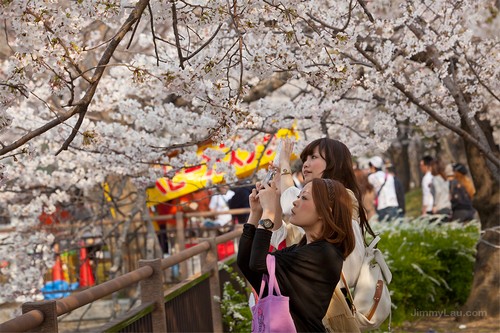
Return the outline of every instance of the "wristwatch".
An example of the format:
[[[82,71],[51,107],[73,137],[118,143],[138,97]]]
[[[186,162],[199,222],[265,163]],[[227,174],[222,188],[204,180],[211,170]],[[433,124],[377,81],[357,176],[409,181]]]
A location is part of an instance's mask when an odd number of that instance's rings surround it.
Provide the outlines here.
[[[272,220],[270,219],[263,219],[259,221],[259,225],[263,226],[266,230],[272,229],[274,226],[274,224]]]
[[[280,175],[290,175],[292,174],[291,171],[290,171],[287,169],[283,168],[280,173],[282,174]]]

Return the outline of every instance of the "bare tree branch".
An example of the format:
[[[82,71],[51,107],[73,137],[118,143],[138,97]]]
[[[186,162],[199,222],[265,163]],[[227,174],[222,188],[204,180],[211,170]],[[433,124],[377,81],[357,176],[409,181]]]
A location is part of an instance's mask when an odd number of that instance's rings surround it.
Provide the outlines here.
[[[179,35],[178,26],[178,22],[176,4],[175,0],[171,0],[172,8],[172,20],[173,30],[175,38],[176,46],[180,63],[180,67],[184,70],[184,58],[182,54],[182,50],[181,48]]]
[[[158,49],[157,47],[155,34],[154,27],[153,14],[152,9],[150,4],[148,2],[148,8],[150,16],[150,23],[153,40],[154,47],[156,59],[157,59],[157,66],[159,66],[159,60]]]
[[[500,101],[500,97],[495,94],[491,89],[491,88],[486,85],[480,77],[476,70],[474,68],[474,64],[471,63],[471,62],[466,55],[465,58],[465,59],[474,75],[475,75],[478,81],[497,101]]]
[[[373,23],[375,21],[372,15],[369,11],[366,5],[365,0],[357,0],[359,4],[360,4],[363,9],[364,13],[367,15],[369,20]]]

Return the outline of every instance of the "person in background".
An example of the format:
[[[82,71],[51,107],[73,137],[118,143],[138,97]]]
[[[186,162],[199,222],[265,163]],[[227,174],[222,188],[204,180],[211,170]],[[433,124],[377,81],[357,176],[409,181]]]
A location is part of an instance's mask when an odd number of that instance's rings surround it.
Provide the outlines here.
[[[184,211],[183,209],[189,201],[186,196],[182,196],[157,205],[151,208],[152,211],[158,215],[162,216],[169,215],[173,216],[170,218],[163,218],[156,221],[158,225],[159,229],[158,234],[158,240],[161,248],[163,252],[164,256],[170,253],[170,243],[172,240],[169,236],[169,231],[175,231],[177,224],[176,220],[175,215],[178,211]],[[184,223],[187,224],[187,219],[185,219]]]
[[[229,189],[229,186],[224,184],[217,189],[217,193],[213,194],[210,200],[209,207],[211,212],[220,212],[229,210],[228,202],[236,193]],[[232,214],[219,214],[215,216],[213,220],[208,220],[204,222],[204,227],[222,227],[232,223]]]
[[[448,164],[445,169],[445,174],[449,182],[450,199],[452,208],[452,213],[451,220],[453,221],[466,222],[471,221],[474,217],[476,212],[472,205],[472,199],[469,193],[464,185],[464,183],[471,188],[468,182],[461,182],[456,179],[456,174],[459,173],[459,177],[464,176],[463,172],[468,170],[461,168],[462,173],[458,171],[454,171],[455,164]]]
[[[274,181],[261,187],[258,192],[254,189],[250,197],[251,212],[248,222],[244,226],[243,233],[240,240],[237,261],[239,268],[255,290],[259,294],[263,275],[267,273],[266,257],[270,254],[276,258],[276,279],[282,295],[289,297],[290,313],[297,332],[326,332],[322,320],[326,313],[336,286],[339,281],[344,259],[354,250],[355,242],[352,226],[352,200],[345,188],[339,181],[316,178],[306,184],[293,203],[292,213],[289,222],[304,229],[304,235],[299,243],[272,253],[268,251],[279,204],[280,194]]]
[[[392,164],[388,164],[387,166],[386,164],[386,169],[389,174],[393,176],[396,194],[399,208],[399,217],[404,217],[404,216],[406,212],[405,193],[404,187],[399,179],[396,175],[395,169],[393,165]]]
[[[304,178],[302,172],[303,163],[299,158],[292,163],[291,167],[292,177],[294,184],[298,189],[302,189],[304,184]]]
[[[374,202],[375,203],[375,193],[373,185],[368,182],[368,176],[367,171],[357,168],[354,171],[362,196],[363,204],[365,210],[367,219],[370,220],[372,216],[376,214]]]
[[[426,154],[420,161],[420,170],[424,175],[422,179],[421,185],[422,191],[422,215],[432,214],[433,201],[433,197],[431,191],[432,177],[431,169],[434,158]]]
[[[368,176],[368,181],[374,188],[376,194],[375,205],[376,212],[378,216],[378,221],[390,221],[400,216],[399,206],[396,191],[394,177],[390,173],[382,171],[383,164],[383,159],[377,155],[369,159],[370,174]]]
[[[239,182],[231,189],[234,193],[231,199],[228,200],[228,205],[230,209],[250,208],[248,198],[251,192],[254,187],[253,185],[246,182]],[[243,213],[241,214],[233,214],[233,220],[235,224],[243,224],[247,222],[250,213]]]
[[[476,192],[474,185],[471,179],[467,176],[468,172],[467,168],[463,164],[459,163],[455,163],[454,165],[453,163],[453,168],[455,176],[455,178],[463,186],[469,195],[472,201]]]
[[[441,162],[438,160],[433,160],[431,167],[431,173],[433,177],[431,185],[431,191],[433,199],[432,215],[443,215],[442,222],[448,222],[451,216],[451,203],[450,198],[449,183],[446,178]]]

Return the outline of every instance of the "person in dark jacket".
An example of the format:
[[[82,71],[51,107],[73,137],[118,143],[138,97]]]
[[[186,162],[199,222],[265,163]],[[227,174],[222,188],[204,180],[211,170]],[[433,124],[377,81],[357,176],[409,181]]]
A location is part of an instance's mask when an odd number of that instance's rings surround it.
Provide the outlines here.
[[[314,179],[306,184],[293,204],[290,222],[304,229],[305,234],[300,243],[271,253],[276,258],[276,277],[282,294],[289,297],[291,315],[298,332],[326,332],[321,320],[325,315],[335,288],[340,278],[343,262],[356,246],[351,224],[352,214],[352,201],[346,189],[340,182],[330,179]],[[272,233],[273,223],[279,202],[279,194],[274,183],[253,189],[249,199],[251,211],[248,221],[244,226],[244,231],[239,243],[238,266],[255,290],[259,293],[263,274],[267,274],[266,260]]]

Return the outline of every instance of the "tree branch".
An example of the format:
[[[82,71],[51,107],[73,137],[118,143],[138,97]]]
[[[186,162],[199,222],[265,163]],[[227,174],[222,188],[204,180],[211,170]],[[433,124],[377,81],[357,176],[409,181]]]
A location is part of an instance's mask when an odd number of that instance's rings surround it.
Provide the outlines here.
[[[75,106],[73,110],[62,116],[59,116],[48,123],[35,130],[31,131],[13,143],[0,149],[0,156],[5,154],[23,145],[35,137],[40,135],[64,122],[76,114],[83,114],[83,117],[87,111],[89,105],[92,100],[98,85],[106,67],[110,60],[115,50],[136,21],[138,21],[149,2],[149,0],[140,0],[125,22],[120,28],[116,35],[111,39],[110,43],[101,58],[96,68],[93,76],[91,80],[91,84],[87,89],[85,94],[81,100]],[[71,141],[69,141],[70,137],[64,144],[63,149],[66,149]]]
[[[184,58],[182,54],[182,51],[180,43],[178,28],[178,23],[177,12],[175,2],[175,0],[171,0],[172,8],[172,17],[173,23],[172,21],[176,45],[177,50],[181,68],[184,69]]]
[[[478,140],[461,128],[450,123],[445,120],[435,111],[428,106],[420,102],[411,92],[407,91],[403,84],[400,83],[393,79],[392,81],[394,86],[406,96],[412,103],[416,105],[424,111],[436,121],[445,127],[451,130],[461,136],[465,140],[466,140],[475,146],[493,163],[498,167],[500,167],[500,159],[494,155],[490,149],[486,147]]]
[[[150,3],[148,3],[148,8],[150,16],[150,23],[153,40],[154,47],[156,59],[157,59],[157,66],[159,66],[159,60],[158,49],[157,47],[155,34],[154,27],[153,14],[152,9]]]

